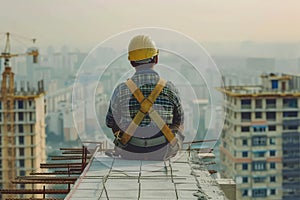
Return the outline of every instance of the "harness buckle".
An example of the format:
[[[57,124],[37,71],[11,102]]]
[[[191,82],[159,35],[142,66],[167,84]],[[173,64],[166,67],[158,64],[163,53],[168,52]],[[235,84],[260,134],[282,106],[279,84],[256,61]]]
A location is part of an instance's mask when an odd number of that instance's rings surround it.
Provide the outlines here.
[[[144,98],[142,102],[140,104],[140,110],[143,114],[147,114],[151,107],[152,107],[153,103],[154,102],[151,102],[148,98]]]
[[[117,141],[118,139],[120,141],[122,138],[123,134],[119,129],[118,131],[114,133],[114,135]]]

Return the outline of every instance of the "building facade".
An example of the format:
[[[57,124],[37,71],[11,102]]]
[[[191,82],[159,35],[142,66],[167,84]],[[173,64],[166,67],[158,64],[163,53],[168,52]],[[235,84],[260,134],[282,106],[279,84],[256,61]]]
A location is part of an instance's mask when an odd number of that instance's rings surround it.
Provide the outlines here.
[[[2,75],[0,103],[0,163],[0,187],[6,189],[12,189],[17,188],[11,182],[15,177],[20,176],[29,175],[30,172],[33,172],[39,169],[40,163],[44,163],[46,160],[46,145],[45,122],[45,104],[44,97],[43,82],[38,82],[37,88],[31,87],[27,83],[26,88],[24,84],[19,87],[16,86],[14,82],[14,73],[12,72],[10,67],[6,67]],[[27,189],[31,189],[32,185],[29,184],[25,185],[18,185],[17,187]],[[7,197],[1,196],[4,200]]]
[[[237,199],[268,199],[272,200],[281,199],[292,200],[300,198],[300,141],[299,137],[300,133],[300,77],[288,75],[266,74],[261,76],[262,81],[262,85],[254,86],[230,86],[219,89],[226,97],[226,103],[224,107],[226,114],[226,118],[221,139],[220,154],[222,166],[221,176],[234,179],[237,184]]]

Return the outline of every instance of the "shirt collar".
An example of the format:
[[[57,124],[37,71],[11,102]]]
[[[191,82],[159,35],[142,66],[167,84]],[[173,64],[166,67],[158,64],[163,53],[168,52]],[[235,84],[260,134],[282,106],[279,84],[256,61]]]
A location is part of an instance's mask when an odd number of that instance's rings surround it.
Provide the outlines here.
[[[154,74],[158,75],[159,74],[155,71],[153,70],[155,69],[151,68],[145,66],[141,66],[137,68],[136,69],[135,75],[142,74]]]

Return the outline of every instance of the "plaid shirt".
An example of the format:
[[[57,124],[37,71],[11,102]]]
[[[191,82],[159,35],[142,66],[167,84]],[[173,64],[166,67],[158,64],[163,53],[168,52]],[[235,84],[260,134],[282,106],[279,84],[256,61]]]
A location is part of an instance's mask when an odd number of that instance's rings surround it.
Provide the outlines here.
[[[140,108],[140,104],[135,98],[125,83],[121,83],[115,89],[111,99],[109,109],[106,118],[106,125],[110,128],[115,132],[119,130],[125,131]],[[181,128],[183,125],[184,116],[179,96],[178,91],[172,83],[169,80],[166,85],[154,103],[153,108],[159,113],[162,118],[175,134],[179,134],[183,140]],[[152,91],[155,88],[156,84],[160,78],[157,72],[153,70],[148,68],[148,69],[138,69],[131,79],[132,79],[137,86],[142,92],[146,98]],[[144,118],[139,126],[139,128],[149,129],[155,127],[157,128],[155,124],[147,114]]]

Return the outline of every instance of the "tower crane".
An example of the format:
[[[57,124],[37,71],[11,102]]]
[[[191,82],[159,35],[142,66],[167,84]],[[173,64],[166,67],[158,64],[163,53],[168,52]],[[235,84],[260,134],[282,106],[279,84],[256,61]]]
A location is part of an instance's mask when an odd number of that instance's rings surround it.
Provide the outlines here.
[[[15,114],[14,110],[15,98],[14,74],[12,71],[10,64],[10,59],[15,57],[24,56],[33,56],[33,63],[37,63],[39,54],[38,50],[34,50],[21,54],[11,53],[10,38],[10,33],[6,33],[6,41],[4,51],[0,54],[0,59],[4,59],[4,70],[2,74],[1,91],[0,102],[2,105],[2,115],[3,127],[1,132],[0,130],[0,135],[2,139],[2,172],[3,188],[14,189],[15,185],[10,182],[16,177],[16,151],[15,144],[16,146],[15,135],[15,125],[14,127],[15,119]],[[35,43],[36,39],[32,39],[33,43]]]
[[[22,56],[33,56],[33,63],[37,63],[38,60],[37,59],[39,54],[38,50],[32,50],[32,51],[20,54],[14,54],[9,51],[11,51],[10,40],[10,34],[8,31],[6,34],[6,42],[4,50],[1,54],[0,56],[0,60],[2,58],[6,59],[4,61],[4,65],[7,66],[9,65],[10,58]],[[36,41],[35,37],[34,39],[32,39],[33,43],[34,45]]]

